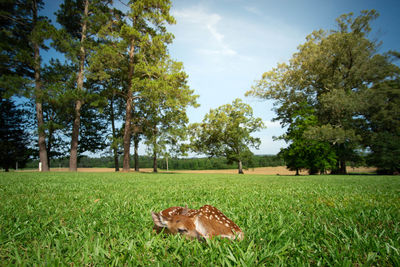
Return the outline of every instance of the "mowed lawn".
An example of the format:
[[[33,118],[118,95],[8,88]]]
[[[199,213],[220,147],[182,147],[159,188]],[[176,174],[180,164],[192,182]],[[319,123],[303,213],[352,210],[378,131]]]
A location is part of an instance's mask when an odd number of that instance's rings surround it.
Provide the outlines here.
[[[366,265],[400,266],[400,176],[281,176],[206,174],[99,173],[59,173],[15,172],[0,174],[0,265],[79,265],[195,265],[239,265],[243,266],[266,265],[324,265],[351,266]],[[151,211],[158,211],[171,206],[183,206],[187,204],[191,208],[198,208],[206,203],[217,207],[240,226],[245,233],[244,242],[233,242],[216,238],[207,242],[190,241],[178,236],[157,235],[152,230]]]

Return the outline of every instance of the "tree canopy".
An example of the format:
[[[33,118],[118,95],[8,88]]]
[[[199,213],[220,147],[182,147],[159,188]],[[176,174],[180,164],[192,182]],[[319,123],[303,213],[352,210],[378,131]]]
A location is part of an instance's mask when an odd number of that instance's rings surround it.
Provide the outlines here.
[[[258,148],[261,142],[259,138],[251,136],[251,134],[265,127],[261,118],[254,118],[253,111],[250,105],[243,103],[241,99],[235,99],[231,104],[227,104],[211,110],[205,116],[202,123],[195,123],[190,126],[191,130],[191,144],[193,151],[203,153],[212,156],[225,156],[229,162],[237,162],[238,166],[238,173],[243,174],[242,162],[253,155],[249,148],[251,147]]]
[[[336,167],[329,168],[334,172],[339,173],[346,173],[346,162],[355,158],[357,153],[362,147],[370,148],[375,147],[364,130],[369,131],[363,123],[369,124],[368,115],[377,105],[369,100],[372,92],[374,98],[382,99],[382,92],[378,89],[391,84],[390,90],[398,91],[396,83],[400,69],[389,60],[389,54],[378,54],[379,42],[368,38],[371,28],[370,23],[379,16],[375,10],[361,12],[356,18],[352,13],[342,15],[337,20],[337,29],[329,31],[320,30],[315,31],[306,38],[306,42],[298,47],[298,51],[293,55],[289,62],[280,64],[275,68],[263,74],[262,79],[257,82],[247,94],[261,98],[275,100],[276,120],[280,120],[283,126],[289,126],[287,142],[293,142],[287,151],[293,149],[300,139],[329,143],[336,158]],[[303,109],[311,109],[316,117],[316,122],[306,127],[301,135],[290,136],[290,132],[298,120],[299,114],[306,114]],[[393,98],[384,98],[390,101],[398,101]],[[379,108],[383,105],[381,101]]]

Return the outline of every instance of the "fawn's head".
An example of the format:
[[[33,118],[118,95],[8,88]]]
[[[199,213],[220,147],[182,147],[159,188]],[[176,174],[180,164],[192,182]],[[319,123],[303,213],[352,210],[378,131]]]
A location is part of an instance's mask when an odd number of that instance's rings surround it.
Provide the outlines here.
[[[192,217],[189,217],[185,215],[174,215],[170,217],[165,217],[160,213],[156,213],[152,212],[152,217],[154,222],[156,226],[160,227],[165,228],[172,234],[180,234],[184,236],[189,239],[197,239],[202,240],[203,236],[196,230],[196,226]]]

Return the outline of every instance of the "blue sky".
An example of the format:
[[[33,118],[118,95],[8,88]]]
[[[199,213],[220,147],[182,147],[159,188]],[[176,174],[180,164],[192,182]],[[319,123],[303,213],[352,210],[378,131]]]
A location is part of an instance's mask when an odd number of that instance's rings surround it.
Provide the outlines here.
[[[199,122],[209,110],[231,102],[236,98],[240,98],[252,106],[256,117],[262,118],[267,128],[254,135],[261,137],[262,143],[259,150],[252,150],[257,154],[275,154],[279,152],[280,148],[286,146],[285,142],[273,141],[271,137],[281,135],[284,131],[277,122],[270,122],[274,116],[272,102],[263,101],[252,98],[247,98],[243,95],[261,77],[262,73],[275,67],[277,63],[288,61],[295,52],[298,45],[304,43],[305,37],[314,30],[321,29],[333,29],[335,25],[335,19],[342,14],[352,12],[358,15],[361,10],[368,9],[375,9],[380,13],[380,17],[372,24],[373,30],[371,37],[384,41],[380,52],[391,50],[400,50],[400,0],[367,0],[363,1],[341,0],[273,0],[173,0],[172,13],[178,23],[168,28],[175,36],[175,40],[169,48],[172,59],[184,62],[185,70],[189,76],[189,84],[196,94],[200,95],[199,102],[201,106],[196,109],[189,109],[188,113],[190,122]],[[47,0],[44,14],[51,14],[56,10],[60,1],[53,1]],[[144,154],[143,146],[140,153]]]

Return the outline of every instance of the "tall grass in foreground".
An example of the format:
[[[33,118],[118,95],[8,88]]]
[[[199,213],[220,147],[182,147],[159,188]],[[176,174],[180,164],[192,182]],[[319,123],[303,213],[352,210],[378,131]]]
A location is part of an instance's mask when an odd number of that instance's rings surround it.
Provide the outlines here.
[[[335,265],[339,266],[376,265],[400,266],[400,177],[390,176],[305,176],[301,177],[177,174],[96,173],[2,173],[0,177],[0,265],[157,265],[264,265]],[[171,206],[187,204],[194,209],[206,204],[214,205],[240,226],[247,236],[241,243],[215,239],[205,243],[185,240],[179,236],[164,236],[153,233],[150,211],[158,211]]]

